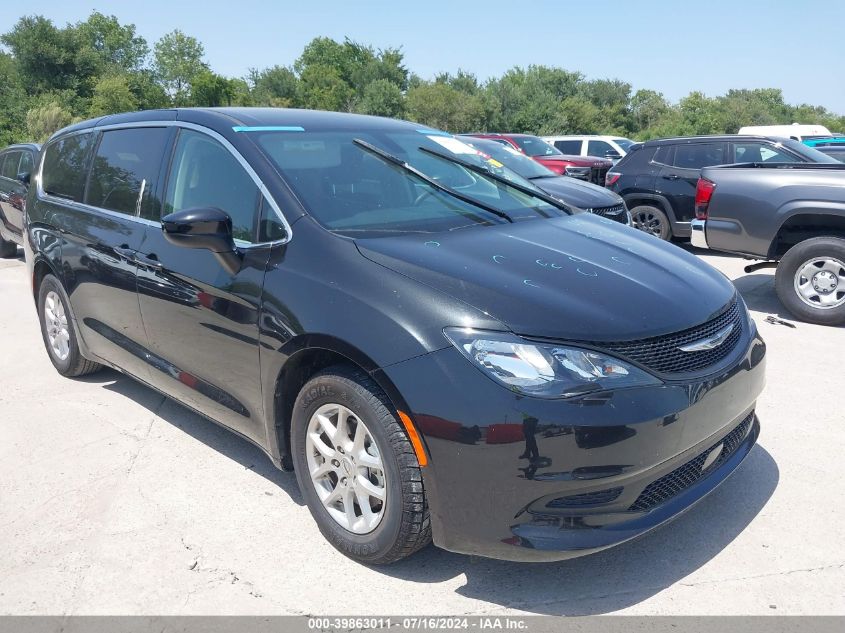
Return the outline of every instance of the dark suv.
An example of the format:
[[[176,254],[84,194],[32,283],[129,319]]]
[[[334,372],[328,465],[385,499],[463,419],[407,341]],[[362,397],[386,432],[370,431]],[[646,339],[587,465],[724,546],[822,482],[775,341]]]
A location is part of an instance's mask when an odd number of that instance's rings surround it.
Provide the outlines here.
[[[751,163],[836,162],[836,160],[795,140],[753,136],[724,135],[659,139],[633,145],[625,156],[606,175],[606,186],[621,195],[631,212],[633,226],[665,240],[675,237],[688,238],[691,233],[691,222],[695,215],[695,195],[697,182],[702,168],[722,164]]]
[[[22,244],[23,220],[31,173],[40,147],[35,144],[19,144],[10,146],[0,152],[0,257],[14,257],[17,251],[17,246]]]
[[[683,512],[722,482],[750,452],[759,432],[754,404],[764,385],[765,346],[731,281],[693,255],[603,217],[574,211],[515,174],[496,175],[479,154],[447,133],[384,118],[302,110],[229,108],[149,111],[85,121],[55,134],[42,149],[39,175],[29,197],[24,248],[45,347],[56,370],[66,376],[80,376],[106,365],[123,371],[257,444],[279,468],[294,469],[304,499],[326,539],[359,562],[388,563],[411,554],[431,541],[449,550],[517,560],[550,560],[582,555],[638,536]],[[284,526],[279,526],[280,550],[272,554],[284,561]]]

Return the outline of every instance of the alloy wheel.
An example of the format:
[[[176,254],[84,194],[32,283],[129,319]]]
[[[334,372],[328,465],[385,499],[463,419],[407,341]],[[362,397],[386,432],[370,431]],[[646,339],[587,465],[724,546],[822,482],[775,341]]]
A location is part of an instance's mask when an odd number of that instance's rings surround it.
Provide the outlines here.
[[[379,449],[372,434],[361,419],[347,407],[333,402],[319,407],[309,420],[305,441],[307,466],[312,485],[327,512],[338,525],[355,534],[366,534],[376,529],[383,518],[387,494],[385,471]]]
[[[655,236],[660,237],[662,232],[662,219],[650,211],[642,210],[632,215],[632,226],[637,229]]]
[[[44,323],[49,344],[52,352],[58,360],[63,361],[67,359],[70,353],[70,347],[69,343],[70,339],[67,317],[62,301],[56,292],[50,291],[46,296],[44,303]]]

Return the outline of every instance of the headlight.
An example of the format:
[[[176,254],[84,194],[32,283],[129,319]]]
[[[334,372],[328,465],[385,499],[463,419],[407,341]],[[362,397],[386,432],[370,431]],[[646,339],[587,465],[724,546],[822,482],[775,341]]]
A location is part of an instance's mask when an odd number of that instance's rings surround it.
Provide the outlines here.
[[[662,384],[656,377],[622,360],[591,350],[559,345],[532,343],[509,333],[484,331],[461,328],[446,328],[444,332],[448,339],[474,364],[495,381],[518,393],[543,398],[566,398],[592,391],[637,386]]]

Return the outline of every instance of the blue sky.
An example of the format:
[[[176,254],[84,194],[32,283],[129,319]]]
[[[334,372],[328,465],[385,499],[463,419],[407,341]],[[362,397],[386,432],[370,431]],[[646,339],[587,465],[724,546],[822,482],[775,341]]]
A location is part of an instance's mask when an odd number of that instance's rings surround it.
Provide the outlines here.
[[[775,0],[616,0],[475,2],[430,0],[412,2],[309,0],[205,0],[201,2],[172,0],[98,1],[40,0],[28,9],[21,2],[19,12],[40,13],[60,25],[83,19],[94,9],[134,24],[150,44],[175,27],[202,40],[211,69],[229,76],[243,76],[249,68],[292,63],[309,40],[322,34],[340,40],[346,37],[381,48],[402,47],[408,67],[425,78],[461,67],[486,79],[516,65],[547,64],[580,71],[590,78],[620,78],[639,88],[656,89],[673,101],[696,89],[713,96],[732,88],[781,87],[788,102],[821,105],[845,115],[845,45],[837,33],[845,23],[845,1],[810,2]],[[6,32],[20,16],[8,7],[0,16],[0,32]]]

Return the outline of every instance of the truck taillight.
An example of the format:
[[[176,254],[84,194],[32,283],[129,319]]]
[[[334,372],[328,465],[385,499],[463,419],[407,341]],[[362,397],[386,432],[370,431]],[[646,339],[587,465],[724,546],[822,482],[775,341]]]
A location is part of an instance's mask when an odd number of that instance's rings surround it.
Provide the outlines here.
[[[613,185],[618,181],[621,176],[621,173],[607,172],[605,179],[605,187],[609,187]]]
[[[699,178],[696,188],[695,203],[696,219],[705,221],[708,217],[708,208],[714,191],[716,186],[713,182],[705,178]]]

